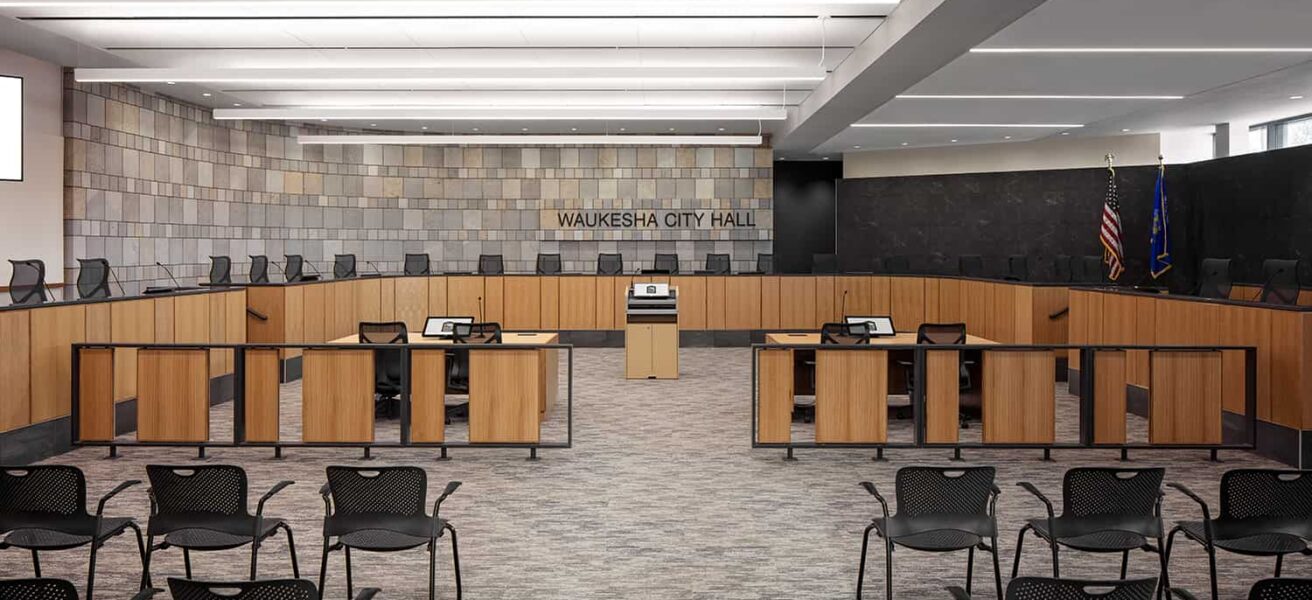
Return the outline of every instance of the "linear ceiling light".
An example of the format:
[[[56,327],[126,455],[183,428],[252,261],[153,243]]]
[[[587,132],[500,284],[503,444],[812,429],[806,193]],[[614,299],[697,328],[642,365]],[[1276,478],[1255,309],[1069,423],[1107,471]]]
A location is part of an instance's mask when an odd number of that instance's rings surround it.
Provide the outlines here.
[[[825,74],[823,67],[743,67],[721,66],[672,68],[668,67],[579,67],[505,68],[482,67],[405,68],[335,68],[315,69],[293,68],[199,69],[179,68],[75,68],[74,78],[80,82],[146,83],[180,82],[197,83],[292,83],[311,84],[334,83],[390,84],[537,82],[559,82],[566,83],[592,81],[609,83],[655,81],[726,82],[779,82],[824,80]]]
[[[634,106],[532,107],[510,106],[462,107],[352,107],[332,108],[310,107],[280,108],[216,109],[213,117],[218,120],[345,120],[368,119],[409,120],[609,120],[644,120],[737,121],[783,120],[787,118],[787,110],[774,106],[713,106]]]
[[[902,94],[895,97],[901,99],[969,99],[973,100],[986,99],[1015,100],[1178,100],[1186,98],[1180,95],[1040,95],[1020,94],[1016,95],[1002,94]]]
[[[681,135],[456,135],[316,135],[298,136],[297,143],[304,145],[517,145],[525,146],[544,145],[645,145],[678,146],[683,145],[758,146],[763,143],[763,136]]]
[[[987,53],[1006,54],[1029,53],[1116,54],[1127,53],[1312,53],[1312,47],[989,47],[985,48],[971,48],[970,53]]]
[[[871,7],[882,7],[882,13],[898,4],[898,0],[829,0],[806,2],[791,0],[715,0],[710,2],[681,0],[658,2],[647,0],[573,0],[546,2],[539,0],[373,0],[366,2],[355,0],[170,0],[108,2],[104,1],[27,0],[23,1],[0,1],[0,8],[48,9],[52,8],[102,10],[116,14],[128,12],[149,14],[172,13],[209,15],[224,11],[242,16],[280,14],[307,15],[409,16],[428,15],[453,16],[519,15],[568,17],[717,16],[791,16],[810,17],[822,14],[868,16]]]
[[[1083,124],[1039,123],[853,123],[850,127],[873,128],[1053,128],[1062,129],[1083,127]]]

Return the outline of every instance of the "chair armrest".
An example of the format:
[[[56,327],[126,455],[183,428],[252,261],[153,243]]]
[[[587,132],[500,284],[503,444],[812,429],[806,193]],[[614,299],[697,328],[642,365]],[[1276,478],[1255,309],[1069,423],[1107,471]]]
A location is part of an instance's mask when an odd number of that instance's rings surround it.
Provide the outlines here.
[[[380,593],[380,588],[364,588],[356,595],[355,600],[369,600],[373,599],[376,595]]]
[[[972,596],[959,586],[948,586],[946,589],[954,600],[971,600]]]
[[[257,505],[257,516],[262,515],[266,502],[278,493],[287,487],[292,485],[296,482],[288,480],[283,480],[274,485],[267,493],[262,496]]]
[[[1168,482],[1166,486],[1176,489],[1197,503],[1201,508],[1203,515],[1205,530],[1209,540],[1211,536],[1211,528],[1210,524],[1211,520],[1209,506],[1203,499],[1183,484],[1174,482]]]
[[[1032,483],[1023,481],[1016,484],[1021,487],[1036,497],[1044,503],[1047,513],[1048,518],[1050,519],[1054,518],[1054,507],[1051,501],[1035,486]]]
[[[433,507],[433,518],[437,518],[440,510],[440,506],[444,500],[456,491],[463,483],[459,481],[450,481],[447,485],[443,492],[436,500]]]
[[[880,504],[883,514],[885,518],[889,517],[889,511],[887,501],[879,492],[873,482],[867,481],[860,482],[860,484],[868,493],[875,497]]]
[[[990,484],[991,490],[991,495],[989,501],[989,514],[996,516],[996,504],[1002,492],[996,483]]]
[[[153,588],[147,588],[139,591],[136,595],[132,596],[132,600],[147,600],[151,598],[161,590],[151,587]]]
[[[99,517],[103,515],[105,506],[108,501],[125,490],[131,487],[143,483],[139,480],[129,480],[121,483],[108,493],[101,497],[97,505],[96,516]]]

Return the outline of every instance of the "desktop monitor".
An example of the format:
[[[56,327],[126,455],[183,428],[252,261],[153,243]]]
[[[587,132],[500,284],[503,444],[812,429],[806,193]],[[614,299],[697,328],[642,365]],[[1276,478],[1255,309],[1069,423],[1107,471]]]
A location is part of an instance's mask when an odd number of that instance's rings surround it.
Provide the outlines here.
[[[892,320],[890,316],[846,316],[844,321],[848,324],[867,323],[871,337],[888,337],[896,335],[896,331]]]
[[[423,337],[434,338],[448,338],[454,336],[454,323],[465,323],[470,324],[474,323],[474,317],[469,317],[431,316],[427,318],[422,334]]]
[[[634,298],[666,298],[670,297],[670,288],[669,284],[663,283],[633,283],[632,289]]]

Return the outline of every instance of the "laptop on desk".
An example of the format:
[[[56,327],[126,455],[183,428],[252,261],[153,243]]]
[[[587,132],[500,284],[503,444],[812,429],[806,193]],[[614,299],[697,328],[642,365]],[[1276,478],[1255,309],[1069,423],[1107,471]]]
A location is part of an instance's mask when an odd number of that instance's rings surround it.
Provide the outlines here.
[[[474,323],[474,317],[429,316],[426,321],[422,334],[424,338],[451,338],[454,336],[455,324],[460,323],[470,324]]]
[[[892,320],[890,316],[845,316],[845,322],[849,324],[866,323],[871,337],[889,337],[893,336],[897,333]]]

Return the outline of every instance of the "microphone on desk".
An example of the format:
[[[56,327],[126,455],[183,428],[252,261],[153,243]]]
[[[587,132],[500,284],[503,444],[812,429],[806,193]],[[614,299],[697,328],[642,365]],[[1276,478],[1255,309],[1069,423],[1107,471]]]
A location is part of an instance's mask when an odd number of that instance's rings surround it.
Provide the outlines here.
[[[110,275],[114,280],[116,284],[120,290],[120,294],[125,296],[126,294],[125,290],[116,274],[114,273],[113,269],[108,269]]]
[[[162,263],[156,260],[155,264],[163,269],[169,277],[173,282],[176,289],[181,289],[182,287],[178,281],[174,276],[169,268]]]
[[[307,260],[303,260],[303,264],[307,265],[314,269],[316,275],[322,275],[322,273],[311,261]]]
[[[480,296],[476,299],[478,300],[478,311],[479,309],[478,318],[478,322],[483,322],[483,317],[484,309],[483,298],[484,297]]]
[[[367,265],[373,268],[373,269],[377,275],[382,276],[383,274],[376,264],[371,261],[365,260]]]
[[[841,313],[839,318],[846,320],[846,306],[847,298],[849,290],[844,289],[843,293]]]

